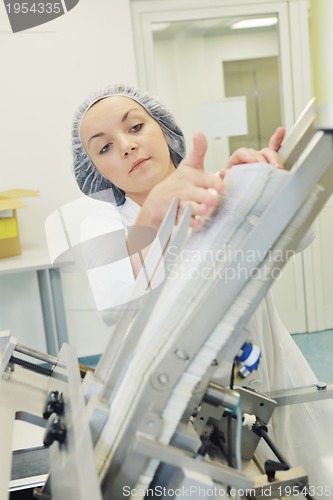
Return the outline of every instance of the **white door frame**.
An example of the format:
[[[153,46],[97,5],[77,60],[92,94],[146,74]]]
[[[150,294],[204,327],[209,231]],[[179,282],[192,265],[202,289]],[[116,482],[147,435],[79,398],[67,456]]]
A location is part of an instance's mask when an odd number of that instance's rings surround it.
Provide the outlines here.
[[[145,88],[152,92],[157,92],[154,73],[154,57],[152,23],[182,21],[234,16],[241,16],[262,14],[269,15],[277,14],[279,19],[278,27],[279,39],[281,85],[281,99],[283,124],[288,131],[296,119],[312,96],[312,89],[308,24],[308,0],[255,0],[131,0],[132,19],[137,66],[138,79],[140,86]]]

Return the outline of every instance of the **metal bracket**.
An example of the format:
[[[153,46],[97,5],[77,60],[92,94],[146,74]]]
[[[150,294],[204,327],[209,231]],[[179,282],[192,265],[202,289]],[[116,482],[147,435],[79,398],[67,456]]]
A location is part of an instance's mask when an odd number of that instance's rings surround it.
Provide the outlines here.
[[[6,373],[9,362],[14,350],[17,343],[17,339],[10,335],[10,331],[9,330],[0,332],[0,377]]]
[[[240,472],[223,465],[215,463],[206,459],[199,459],[191,453],[181,450],[173,446],[163,444],[151,439],[140,436],[136,438],[133,448],[134,452],[159,460],[163,463],[202,474],[206,475],[216,482],[223,484],[231,485],[235,487],[246,489],[253,487],[253,481]]]
[[[333,399],[333,383],[318,382],[316,385],[305,386],[296,388],[281,390],[272,391],[266,394],[267,397],[275,400],[278,406],[282,406],[286,405],[317,401],[327,399]]]

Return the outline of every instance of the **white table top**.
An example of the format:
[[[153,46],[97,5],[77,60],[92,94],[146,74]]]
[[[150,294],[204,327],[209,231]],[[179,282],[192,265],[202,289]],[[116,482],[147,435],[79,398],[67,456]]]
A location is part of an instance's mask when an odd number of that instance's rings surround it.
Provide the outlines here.
[[[17,256],[10,257],[4,258],[0,258],[0,274],[7,274],[15,272],[34,271],[53,267],[49,255],[48,251],[46,247],[40,246],[25,245],[22,249],[22,254]]]

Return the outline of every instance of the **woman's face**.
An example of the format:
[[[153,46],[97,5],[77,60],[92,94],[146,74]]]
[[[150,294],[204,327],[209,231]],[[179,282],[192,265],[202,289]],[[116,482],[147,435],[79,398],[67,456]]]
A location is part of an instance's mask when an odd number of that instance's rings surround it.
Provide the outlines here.
[[[126,195],[141,205],[153,187],[173,172],[175,168],[171,160],[167,143],[163,133],[157,122],[147,113],[145,109],[132,99],[122,96],[111,96],[98,102],[89,109],[82,121],[80,131],[82,143],[89,157],[97,169],[115,185],[125,191]]]

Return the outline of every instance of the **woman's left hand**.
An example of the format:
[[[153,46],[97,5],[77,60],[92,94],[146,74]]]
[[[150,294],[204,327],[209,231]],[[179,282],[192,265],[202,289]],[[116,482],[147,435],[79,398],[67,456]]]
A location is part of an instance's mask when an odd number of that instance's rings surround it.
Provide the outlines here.
[[[278,127],[274,133],[270,138],[268,146],[258,151],[250,148],[243,147],[236,150],[230,157],[228,162],[226,166],[227,169],[240,164],[263,162],[272,164],[276,166],[276,168],[283,168],[280,162],[278,151],[282,143],[285,133],[285,129],[282,127]]]

